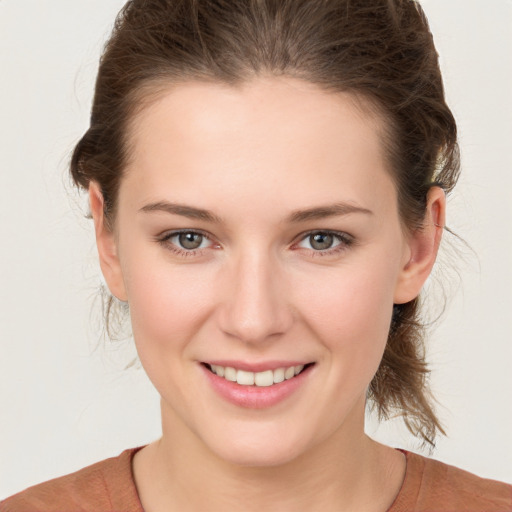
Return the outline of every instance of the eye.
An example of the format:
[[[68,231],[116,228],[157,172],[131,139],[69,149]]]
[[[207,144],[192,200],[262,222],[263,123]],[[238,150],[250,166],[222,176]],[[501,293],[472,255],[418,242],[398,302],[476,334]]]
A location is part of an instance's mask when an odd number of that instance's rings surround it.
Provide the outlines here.
[[[189,250],[193,250],[201,248],[204,241],[207,240],[202,234],[194,232],[182,232],[171,237],[169,240],[181,247],[181,248]]]
[[[177,253],[190,255],[196,252],[213,246],[214,244],[208,236],[198,231],[185,230],[181,231],[168,232],[158,239],[160,243],[173,251]]]
[[[324,252],[329,253],[344,249],[353,243],[352,237],[345,233],[326,231],[315,231],[307,234],[297,245],[298,247],[312,250],[316,252]]]
[[[313,249],[318,250],[325,250],[331,248],[335,242],[335,237],[330,233],[325,233],[319,232],[321,233],[316,233],[308,236],[307,240]]]

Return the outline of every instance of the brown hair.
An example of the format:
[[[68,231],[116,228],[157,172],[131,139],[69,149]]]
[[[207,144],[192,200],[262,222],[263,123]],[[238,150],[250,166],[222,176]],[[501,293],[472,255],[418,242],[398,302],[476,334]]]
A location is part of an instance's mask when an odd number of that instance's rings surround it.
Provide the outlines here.
[[[417,2],[412,0],[129,0],[120,13],[101,59],[93,103],[90,127],[76,146],[71,161],[71,174],[77,186],[87,188],[91,180],[98,182],[104,194],[106,220],[114,221],[118,188],[129,156],[126,134],[128,125],[153,91],[191,80],[206,80],[235,86],[261,74],[299,78],[330,91],[353,92],[378,109],[386,124],[384,139],[389,159],[389,167],[397,187],[401,219],[406,229],[420,229],[424,216],[429,187],[438,185],[450,193],[458,178],[459,160],[455,120],[445,102],[437,55],[425,15]],[[395,305],[386,349],[381,364],[369,388],[368,396],[382,419],[393,413],[400,414],[411,432],[432,445],[438,432],[444,432],[433,410],[424,351],[424,329],[419,319],[419,298],[405,304]]]

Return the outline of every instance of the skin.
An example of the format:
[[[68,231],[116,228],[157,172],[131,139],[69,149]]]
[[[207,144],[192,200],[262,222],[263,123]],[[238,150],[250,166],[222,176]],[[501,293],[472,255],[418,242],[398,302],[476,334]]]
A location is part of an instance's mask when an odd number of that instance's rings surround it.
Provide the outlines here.
[[[415,299],[434,265],[444,223],[445,197],[441,188],[430,189],[424,227],[410,234],[404,229],[398,214],[396,189],[388,169],[381,138],[382,121],[348,94],[333,94],[292,78],[257,78],[237,89],[217,84],[196,82],[166,90],[134,119],[128,134],[133,153],[120,186],[117,214],[112,232],[104,224],[101,191],[96,183],[90,183],[90,198],[102,271],[113,295],[129,303],[135,342],[142,365],[161,396],[163,437],[137,453],[132,468],[144,510],[248,510],[387,510],[401,487],[406,464],[401,452],[379,445],[364,434],[365,393],[383,355],[394,304]],[[217,359],[246,361],[295,360],[315,363],[301,387],[283,402],[265,409],[247,409],[225,401],[209,386],[200,362]],[[369,210],[327,216],[318,214],[292,221],[294,211],[343,204]],[[186,252],[170,234],[181,229],[207,234],[198,250]],[[206,220],[155,208],[164,201],[210,211],[216,219]],[[312,245],[310,231],[343,233],[327,251]]]

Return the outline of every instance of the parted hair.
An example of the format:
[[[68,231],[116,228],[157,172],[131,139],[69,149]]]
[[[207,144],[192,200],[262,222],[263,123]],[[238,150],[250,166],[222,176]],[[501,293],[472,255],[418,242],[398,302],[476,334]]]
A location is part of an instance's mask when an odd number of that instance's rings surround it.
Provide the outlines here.
[[[115,224],[116,204],[119,186],[130,155],[128,129],[138,112],[161,91],[178,84],[198,80],[238,86],[260,75],[297,78],[316,85],[327,91],[352,93],[366,102],[382,120],[385,127],[382,134],[389,171],[397,189],[399,214],[405,230],[421,229],[425,214],[428,189],[437,185],[449,193],[455,185],[459,174],[459,158],[456,123],[445,101],[437,54],[425,15],[418,2],[411,0],[129,0],[120,12],[100,60],[89,128],[77,144],[71,158],[70,171],[76,186],[87,189],[92,180],[100,185],[104,198],[105,216],[110,228]],[[444,432],[434,411],[433,400],[428,383],[429,370],[425,355],[425,329],[420,314],[419,297],[409,303],[395,305],[386,348],[380,366],[369,387],[368,399],[381,419],[401,414],[410,432],[433,447],[437,433]]]

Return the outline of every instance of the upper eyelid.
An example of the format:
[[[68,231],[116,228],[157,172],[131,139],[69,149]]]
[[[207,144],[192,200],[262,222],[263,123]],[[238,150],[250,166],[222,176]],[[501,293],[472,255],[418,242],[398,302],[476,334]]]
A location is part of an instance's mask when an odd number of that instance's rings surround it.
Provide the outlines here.
[[[185,233],[193,233],[198,234],[203,236],[211,241],[215,240],[213,236],[207,232],[200,229],[195,228],[193,229],[187,229],[167,230],[162,232],[158,237],[160,239],[168,239],[180,234]]]
[[[199,228],[180,228],[182,229],[170,230],[166,230],[162,232],[159,236],[164,237],[168,237],[176,235],[182,233],[195,233],[200,234],[210,239],[216,238],[210,233]],[[353,236],[344,231],[340,231],[331,229],[312,229],[300,233],[294,237],[294,240],[301,239],[316,233],[327,233],[335,235],[342,237],[351,237]]]
[[[348,233],[343,231],[339,231],[330,229],[314,229],[300,234],[295,238],[296,242],[301,241],[311,235],[319,233],[323,233],[333,235],[338,237],[342,239],[353,239],[354,237]]]

